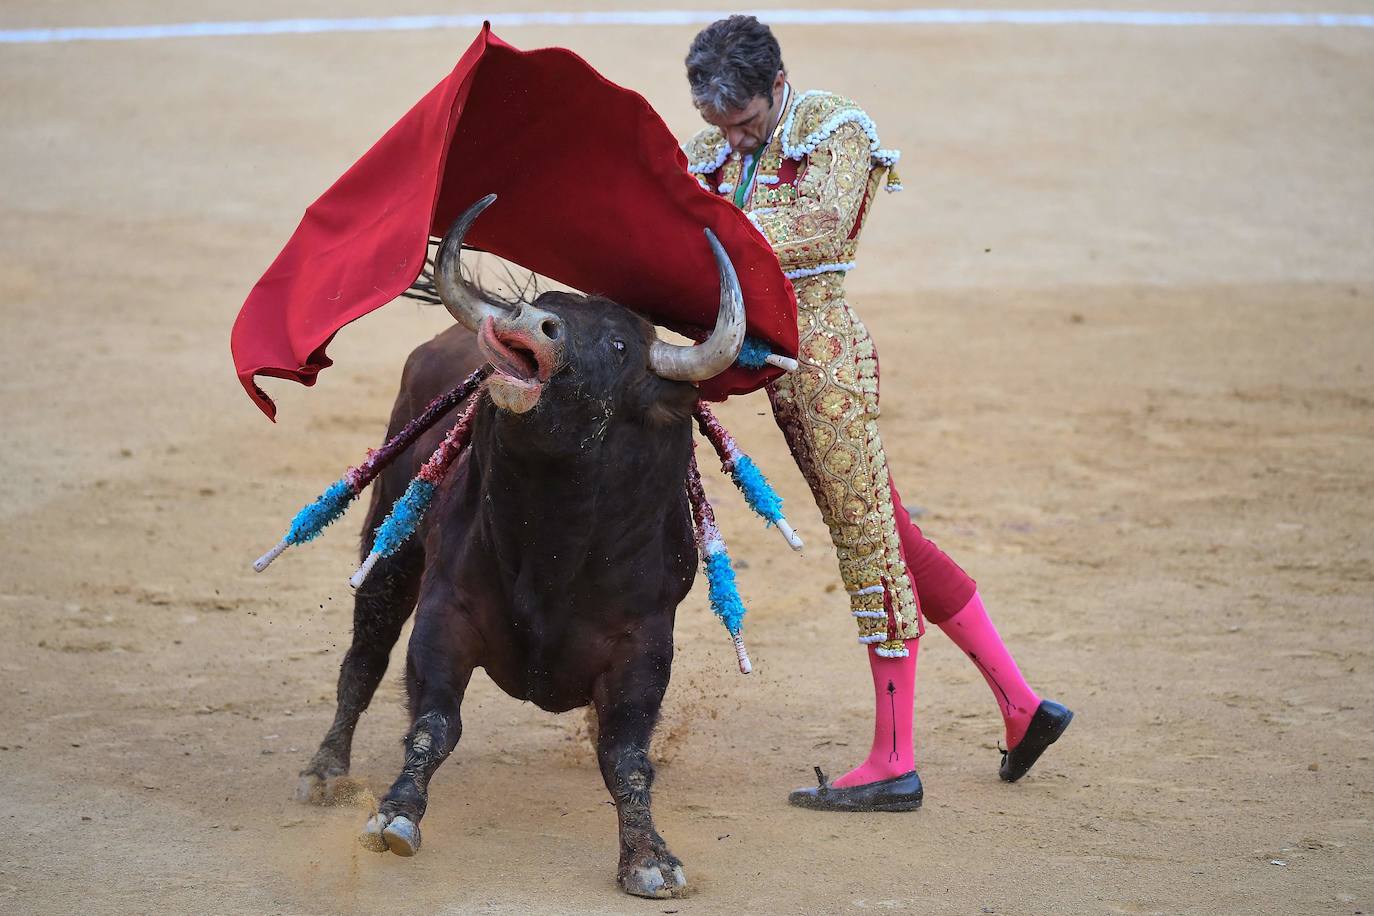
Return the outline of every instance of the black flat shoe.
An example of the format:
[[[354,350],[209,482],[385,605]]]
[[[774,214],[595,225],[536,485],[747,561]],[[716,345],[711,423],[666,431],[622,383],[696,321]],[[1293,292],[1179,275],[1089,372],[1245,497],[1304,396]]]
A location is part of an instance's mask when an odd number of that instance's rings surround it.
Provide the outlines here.
[[[923,793],[921,781],[915,770],[898,776],[870,783],[842,788],[831,786],[821,767],[815,767],[818,783],[818,787],[797,789],[789,794],[789,802],[794,805],[814,810],[869,812],[894,812],[915,810],[921,806]]]
[[[1046,749],[1058,739],[1068,727],[1074,715],[1072,711],[1060,704],[1049,700],[1042,700],[1035,713],[1021,742],[1010,751],[1004,751],[999,774],[1001,779],[1008,782],[1014,782],[1026,774],[1034,765]]]

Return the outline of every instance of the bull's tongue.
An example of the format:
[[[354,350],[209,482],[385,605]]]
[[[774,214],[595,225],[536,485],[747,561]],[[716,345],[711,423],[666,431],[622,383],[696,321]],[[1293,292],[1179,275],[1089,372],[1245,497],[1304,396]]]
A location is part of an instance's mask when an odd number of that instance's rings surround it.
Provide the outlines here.
[[[479,349],[492,364],[495,370],[505,377],[527,384],[536,381],[537,367],[532,354],[518,353],[501,341],[494,331],[492,318],[486,318],[479,326],[477,341]]]

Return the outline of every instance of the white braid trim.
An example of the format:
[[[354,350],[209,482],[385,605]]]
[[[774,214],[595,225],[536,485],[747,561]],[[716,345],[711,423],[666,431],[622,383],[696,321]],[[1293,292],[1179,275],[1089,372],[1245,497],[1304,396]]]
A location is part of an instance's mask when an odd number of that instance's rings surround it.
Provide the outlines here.
[[[873,161],[884,166],[893,167],[900,158],[900,150],[882,149],[875,123],[866,113],[857,108],[845,109],[833,115],[796,145],[789,145],[788,138],[796,111],[805,99],[821,92],[814,90],[802,94],[790,113],[781,138],[784,155],[789,159],[801,160],[811,153],[822,143],[829,139],[840,127],[850,123],[857,123],[867,136]]]
[[[858,642],[867,645],[882,642],[886,640],[886,634],[874,634],[876,635],[858,637]]]
[[[856,262],[838,262],[840,263],[825,264],[814,267],[796,269],[785,272],[785,276],[790,280],[808,277],[831,272],[847,272],[857,267]]]
[[[759,215],[768,215],[777,212],[777,208],[773,207],[761,207],[759,208],[755,208],[748,212],[750,213],[751,217],[756,214]]]
[[[904,186],[899,182],[887,182],[884,187],[885,192],[890,193],[897,193],[904,190]]]
[[[713,161],[702,161],[689,163],[688,171],[693,174],[709,174],[713,173],[722,167],[728,158],[732,151],[728,143],[725,143],[717,158]]]
[[[788,158],[799,159],[806,155],[805,150],[797,155],[792,155],[792,150],[797,148],[788,147],[787,138],[791,132],[796,114],[802,103],[809,98],[825,94],[822,90],[808,90],[797,97],[789,112],[781,129],[781,134],[780,138],[784,153]]]
[[[773,185],[778,184],[780,180],[778,176],[759,176],[755,179],[758,184],[769,185]]]
[[[745,214],[752,226],[767,240],[767,235],[754,212],[750,211],[746,211]]]
[[[731,193],[734,189],[733,183],[729,182],[722,182],[718,187],[718,192],[723,195]]]
[[[899,658],[908,657],[910,654],[909,650],[905,648],[898,650],[887,649],[880,647],[873,650],[878,656],[889,658]]]
[[[857,610],[852,612],[852,616],[859,618],[864,618],[881,619],[887,616],[884,611],[872,610]]]
[[[709,192],[714,192],[710,185],[700,174],[694,175],[694,176],[700,187]]]
[[[853,597],[857,597],[872,594],[880,594],[884,592],[884,586],[881,584],[875,584],[860,589],[856,591],[851,591],[847,593]]]

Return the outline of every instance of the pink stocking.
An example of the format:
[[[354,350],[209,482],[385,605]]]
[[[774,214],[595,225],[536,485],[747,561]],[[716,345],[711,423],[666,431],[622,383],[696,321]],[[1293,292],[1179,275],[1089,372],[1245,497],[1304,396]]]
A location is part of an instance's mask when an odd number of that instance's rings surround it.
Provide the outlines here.
[[[1039,698],[1027,684],[988,616],[979,596],[976,592],[967,604],[951,617],[937,625],[977,666],[991,689],[1003,715],[1007,749],[1015,748],[1025,735],[1028,725],[1040,702]]]
[[[834,787],[846,787],[874,782],[905,774],[914,770],[913,708],[914,700],[914,686],[918,640],[912,639],[905,642],[909,652],[907,657],[891,658],[877,654],[873,645],[868,647],[875,692],[875,723],[872,749],[863,764],[831,782]]]

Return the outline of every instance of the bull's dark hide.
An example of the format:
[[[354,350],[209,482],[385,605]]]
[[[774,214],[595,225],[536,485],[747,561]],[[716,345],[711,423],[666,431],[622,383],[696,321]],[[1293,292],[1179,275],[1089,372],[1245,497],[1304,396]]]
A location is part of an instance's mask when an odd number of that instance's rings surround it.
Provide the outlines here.
[[[321,797],[331,778],[347,772],[352,732],[385,669],[389,652],[412,608],[416,618],[407,656],[406,683],[412,720],[402,769],[363,836],[370,848],[410,855],[418,850],[430,776],[460,741],[462,695],[478,666],[509,695],[557,713],[590,704],[597,715],[597,755],[621,822],[618,880],[631,893],[650,896],[674,895],[686,885],[682,869],[655,828],[649,807],[653,773],[647,750],[672,667],[674,610],[693,584],[696,553],[684,483],[692,451],[690,415],[699,393],[693,384],[661,378],[648,368],[655,334],[649,322],[608,301],[547,292],[506,322],[513,330],[481,328],[519,349],[521,320],[549,333],[525,365],[526,350],[500,358],[540,379],[537,404],[523,413],[499,408],[481,394],[470,448],[445,478],[418,536],[374,567],[357,593],[354,638],[341,668],[337,719],[302,778],[303,797]],[[415,351],[407,364],[390,424],[393,433],[440,393],[492,357],[466,328],[454,327]],[[444,433],[442,421],[386,470],[375,485],[365,533],[379,524]]]

